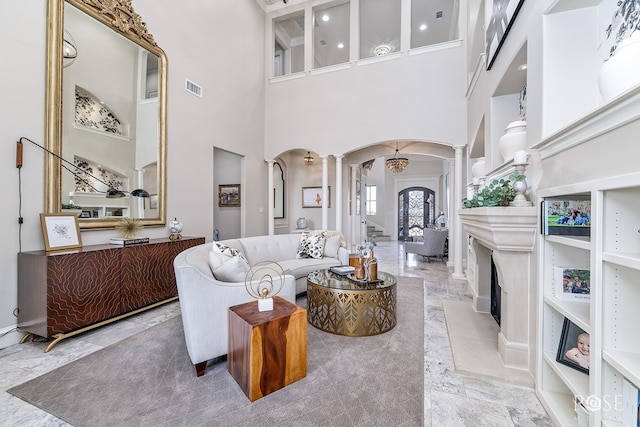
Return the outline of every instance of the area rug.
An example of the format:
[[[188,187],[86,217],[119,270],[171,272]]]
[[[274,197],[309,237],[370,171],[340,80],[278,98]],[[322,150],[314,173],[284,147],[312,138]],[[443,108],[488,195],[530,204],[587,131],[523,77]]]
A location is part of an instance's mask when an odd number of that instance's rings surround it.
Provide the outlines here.
[[[187,354],[180,316],[174,318],[39,377],[12,388],[8,392],[76,426],[160,426],[191,425],[243,426],[358,425],[388,425],[419,426],[423,424],[424,363],[423,336],[423,279],[398,277],[397,327],[387,333],[371,337],[344,337],[322,332],[308,325],[308,362],[307,377],[254,402],[249,401],[227,370],[227,362],[223,359],[208,363],[206,374],[198,379]],[[304,307],[306,299],[297,302]]]

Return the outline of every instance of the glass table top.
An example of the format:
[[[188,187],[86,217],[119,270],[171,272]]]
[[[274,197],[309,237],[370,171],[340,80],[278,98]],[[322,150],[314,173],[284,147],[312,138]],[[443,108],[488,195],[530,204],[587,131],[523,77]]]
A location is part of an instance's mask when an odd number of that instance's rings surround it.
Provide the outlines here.
[[[389,273],[379,271],[377,272],[378,280],[374,282],[367,282],[354,279],[352,275],[347,276],[334,273],[327,270],[320,270],[309,273],[307,280],[313,284],[324,287],[333,289],[354,290],[377,289],[382,289],[391,287],[397,284],[396,277]]]

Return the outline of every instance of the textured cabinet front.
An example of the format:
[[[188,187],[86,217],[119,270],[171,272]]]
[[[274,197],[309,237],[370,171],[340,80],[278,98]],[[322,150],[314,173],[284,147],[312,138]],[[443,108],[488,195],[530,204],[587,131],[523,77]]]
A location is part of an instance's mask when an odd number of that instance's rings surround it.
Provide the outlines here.
[[[121,277],[120,264],[120,249],[111,249],[48,257],[47,278],[47,336],[66,332],[119,315],[122,311],[120,300]]]
[[[204,238],[187,238],[176,241],[165,239],[155,239],[146,244],[124,247],[109,245],[86,246],[79,250],[68,252],[47,252],[41,251],[18,253],[18,325],[21,331],[49,338],[57,334],[65,334],[177,296],[177,290],[173,262],[176,255],[187,248],[204,243]]]
[[[193,239],[172,241],[150,245],[142,245],[122,248],[122,302],[124,311],[130,311],[168,298],[177,296],[177,288],[173,265],[174,258],[182,251],[194,245]],[[205,243],[202,238],[200,243]]]

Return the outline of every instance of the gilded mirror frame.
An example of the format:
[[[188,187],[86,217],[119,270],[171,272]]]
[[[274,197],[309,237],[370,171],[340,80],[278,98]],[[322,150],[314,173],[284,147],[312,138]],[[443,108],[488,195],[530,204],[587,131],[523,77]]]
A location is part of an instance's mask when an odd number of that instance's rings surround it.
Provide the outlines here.
[[[62,136],[63,46],[64,20],[64,5],[68,3],[139,46],[156,55],[159,63],[158,94],[159,125],[158,136],[158,216],[150,218],[140,218],[142,225],[166,225],[166,154],[167,150],[166,133],[167,95],[167,59],[165,53],[156,43],[139,15],[134,11],[130,0],[47,0],[48,14],[47,42],[46,97],[46,109],[45,137],[47,149],[61,156],[63,144]],[[53,156],[49,155],[45,157],[45,213],[61,213],[62,187],[62,172],[61,161]],[[120,220],[115,217],[94,219],[85,219],[80,222],[80,229],[99,229],[114,228]]]

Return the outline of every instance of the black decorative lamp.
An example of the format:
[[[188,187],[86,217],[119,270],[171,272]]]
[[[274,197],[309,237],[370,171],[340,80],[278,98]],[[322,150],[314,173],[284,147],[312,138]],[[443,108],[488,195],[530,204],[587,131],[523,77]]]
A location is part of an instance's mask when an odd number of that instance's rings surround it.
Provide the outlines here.
[[[79,173],[77,171],[78,167],[74,164],[55,153],[49,150],[43,146],[25,137],[21,137],[19,141],[17,141],[16,162],[16,168],[22,168],[22,161],[23,141],[29,142],[42,149],[49,154],[62,161],[61,166],[72,174],[78,179],[91,187],[98,193],[106,194],[106,198],[121,198],[126,196],[127,192],[122,190],[114,189],[111,185],[91,174],[83,170]],[[91,178],[103,184],[109,188],[106,192],[96,189],[83,175]],[[135,189],[128,194],[137,197],[150,197],[148,191],[141,189]],[[73,171],[68,165],[72,166]]]

